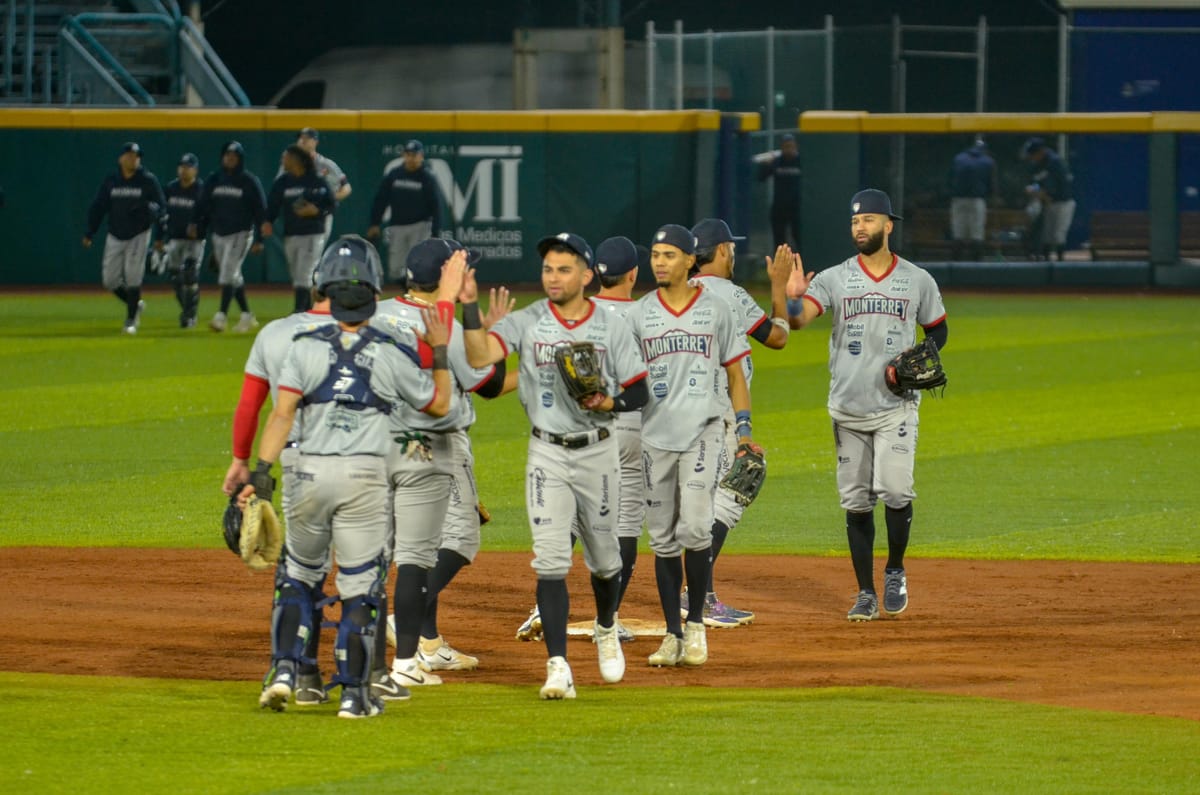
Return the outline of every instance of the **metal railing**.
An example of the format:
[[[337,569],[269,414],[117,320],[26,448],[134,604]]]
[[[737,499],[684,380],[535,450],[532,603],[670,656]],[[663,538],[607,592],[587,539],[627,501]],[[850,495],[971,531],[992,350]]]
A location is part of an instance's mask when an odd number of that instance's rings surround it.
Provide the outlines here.
[[[111,98],[115,98],[120,101],[112,104],[155,105],[155,100],[121,63],[116,60],[108,49],[99,42],[76,16],[65,20],[59,34],[60,48],[60,60],[63,70],[63,102],[68,105],[75,104],[77,87],[84,90],[85,104],[95,103],[97,94],[104,95],[96,88],[107,88]]]
[[[216,104],[234,106],[250,106],[250,101],[239,84],[213,49],[207,39],[189,17],[183,16],[180,20],[177,36],[179,44],[180,66],[184,77],[196,90],[205,104]]]

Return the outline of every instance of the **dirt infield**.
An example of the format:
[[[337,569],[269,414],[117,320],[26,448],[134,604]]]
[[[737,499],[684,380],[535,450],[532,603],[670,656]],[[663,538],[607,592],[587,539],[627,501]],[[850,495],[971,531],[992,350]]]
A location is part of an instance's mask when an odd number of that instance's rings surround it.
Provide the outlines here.
[[[853,578],[846,558],[729,556],[718,562],[719,590],[726,602],[758,611],[754,626],[709,631],[710,661],[700,669],[655,670],[643,664],[658,642],[646,637],[624,646],[629,665],[625,681],[631,685],[810,687],[876,685],[1200,720],[1200,602],[1194,565],[910,560],[910,610],[897,619],[850,625],[843,617],[853,600]],[[0,548],[0,566],[10,573],[16,608],[0,631],[0,670],[116,676],[246,680],[253,687],[268,664],[271,577],[249,574],[228,552],[130,549]],[[440,627],[452,644],[481,658],[479,671],[446,675],[447,681],[540,685],[544,674],[544,646],[514,641],[514,631],[532,606],[534,577],[525,553],[486,553],[461,573],[442,600]],[[649,557],[632,582],[623,615],[660,618]],[[573,638],[569,650],[578,685],[601,687],[591,644]],[[570,578],[575,620],[587,618],[592,595],[579,562]],[[333,636],[325,630],[322,667],[328,672]]]

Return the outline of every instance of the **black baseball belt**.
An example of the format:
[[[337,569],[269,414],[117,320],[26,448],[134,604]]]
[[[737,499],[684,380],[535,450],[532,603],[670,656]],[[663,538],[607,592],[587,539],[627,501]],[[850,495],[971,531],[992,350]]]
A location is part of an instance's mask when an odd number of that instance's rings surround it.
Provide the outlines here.
[[[560,435],[548,432],[535,427],[531,429],[533,436],[547,443],[564,447],[568,449],[578,449],[606,439],[611,435],[609,428],[598,428],[583,432]]]

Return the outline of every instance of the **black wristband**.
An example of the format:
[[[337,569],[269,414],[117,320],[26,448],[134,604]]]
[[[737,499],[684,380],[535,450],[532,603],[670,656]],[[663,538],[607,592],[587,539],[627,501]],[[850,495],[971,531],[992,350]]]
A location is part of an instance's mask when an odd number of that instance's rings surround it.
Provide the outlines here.
[[[274,463],[266,461],[260,458],[257,463],[255,472],[269,475]]]
[[[432,347],[433,354],[432,357],[432,369],[448,370],[448,345],[437,345]]]
[[[463,303],[462,314],[462,323],[465,330],[473,330],[483,328],[482,320],[478,304],[477,302]]]

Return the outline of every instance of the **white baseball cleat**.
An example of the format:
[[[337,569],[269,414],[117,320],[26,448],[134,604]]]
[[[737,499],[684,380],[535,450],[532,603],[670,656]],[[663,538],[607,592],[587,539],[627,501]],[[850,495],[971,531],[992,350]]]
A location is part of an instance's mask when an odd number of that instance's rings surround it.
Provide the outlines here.
[[[443,680],[435,674],[424,671],[420,666],[416,657],[406,659],[395,659],[392,666],[392,678],[405,687],[442,685]]]
[[[550,657],[547,663],[547,678],[539,693],[541,700],[551,700],[576,699],[576,692],[570,667],[564,657],[560,656]]]
[[[226,330],[227,324],[227,318],[226,313],[218,311],[220,312],[215,313],[209,324],[211,330],[218,332],[222,332]]]
[[[240,333],[244,333],[253,329],[259,325],[254,314],[250,312],[242,312],[236,325],[233,331]]]
[[[473,670],[478,667],[478,658],[461,652],[453,648],[440,635],[436,638],[429,640],[420,638],[417,658],[420,666],[426,672],[445,670]]]
[[[683,665],[692,666],[698,666],[704,664],[707,660],[708,656],[705,624],[701,622],[685,622],[683,644],[684,649],[681,661]]]
[[[606,629],[600,626],[597,619],[594,625],[593,640],[597,647],[600,672],[604,681],[608,683],[616,683],[622,680],[625,670],[625,661],[615,620],[613,626]]]

